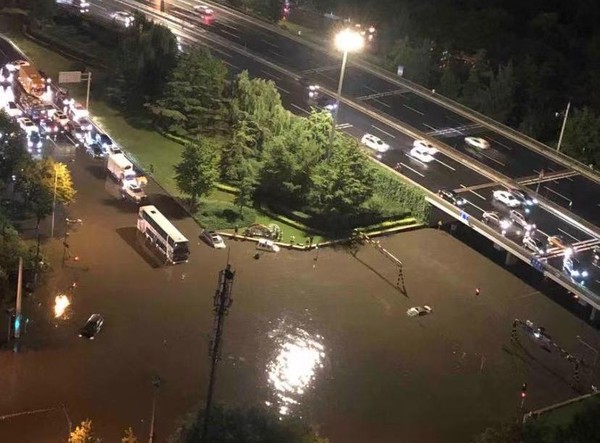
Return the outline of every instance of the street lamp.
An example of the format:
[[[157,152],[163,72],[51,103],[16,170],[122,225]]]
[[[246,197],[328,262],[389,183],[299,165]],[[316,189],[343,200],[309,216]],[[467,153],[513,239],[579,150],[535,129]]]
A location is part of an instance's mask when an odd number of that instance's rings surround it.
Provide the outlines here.
[[[337,116],[342,89],[348,53],[360,51],[364,45],[364,37],[358,32],[349,28],[346,28],[336,34],[334,42],[337,49],[343,52],[342,66],[341,68],[336,97],[336,106],[333,112],[333,120],[330,135],[330,148],[333,141],[334,132],[337,121]]]
[[[570,100],[567,105],[566,109],[563,114],[563,120],[557,146],[557,152],[560,152],[560,150],[564,133],[566,126],[568,116],[571,104]],[[561,115],[561,113],[556,113],[557,117]]]

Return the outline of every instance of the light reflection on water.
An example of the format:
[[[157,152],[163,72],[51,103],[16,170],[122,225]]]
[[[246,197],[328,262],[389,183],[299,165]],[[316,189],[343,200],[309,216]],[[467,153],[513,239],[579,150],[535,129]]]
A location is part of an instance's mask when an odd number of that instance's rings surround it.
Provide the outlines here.
[[[274,353],[267,365],[268,381],[273,390],[275,398],[274,402],[266,402],[267,405],[276,408],[282,416],[288,414],[293,406],[300,404],[301,398],[314,381],[316,376],[317,370],[323,367],[323,360],[325,356],[323,341],[323,336],[313,335],[301,328],[287,324],[282,320],[277,327],[269,332],[269,337],[273,343]]]

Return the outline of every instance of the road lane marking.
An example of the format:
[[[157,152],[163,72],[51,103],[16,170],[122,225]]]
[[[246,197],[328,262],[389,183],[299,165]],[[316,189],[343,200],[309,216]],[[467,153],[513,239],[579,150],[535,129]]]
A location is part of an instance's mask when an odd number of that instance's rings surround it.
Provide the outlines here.
[[[434,157],[434,161],[438,162],[439,163],[453,171],[456,171],[456,169],[442,161]]]
[[[512,150],[512,148],[504,144],[489,136],[487,137],[494,142],[494,143],[502,146],[509,150]]]
[[[497,160],[490,156],[485,154],[482,152],[480,152],[481,155],[491,160],[504,167],[506,167],[506,165],[498,160]]]
[[[277,89],[287,94],[289,94],[291,93],[287,90],[281,87],[276,84],[277,85],[275,85]]]
[[[341,123],[336,125],[336,129],[343,129],[352,128],[353,126],[352,124],[348,123]]]
[[[238,28],[237,28],[226,23],[222,21],[219,21],[219,24],[223,26],[227,27],[236,31],[239,31]]]
[[[560,228],[558,228],[559,232],[560,230],[561,232],[575,240],[577,242],[582,241],[578,239],[569,233]]]
[[[98,4],[95,4],[94,6],[99,9],[104,10],[105,10],[106,12],[107,8]]]
[[[381,101],[382,100],[377,99],[373,99],[373,101],[377,102],[389,108],[391,108],[391,106],[386,103]]]
[[[262,72],[264,74],[277,80],[281,80],[281,77],[279,77],[267,71],[263,70],[259,71]]]
[[[269,50],[270,53],[278,57],[284,58],[283,57],[283,56],[277,52],[272,50]]]
[[[416,158],[411,156],[407,153],[405,153],[406,156],[413,161],[417,162],[418,163],[424,167],[427,167],[427,165]]]
[[[376,90],[371,87],[370,87],[366,85],[364,85],[365,88],[370,90],[371,91],[375,93],[379,93],[380,92]]]
[[[241,38],[237,35],[226,30],[223,29],[220,31],[231,36],[235,38],[239,39]]]
[[[279,45],[273,43],[265,39],[260,40],[272,47],[277,48],[279,49]]]
[[[370,125],[375,129],[376,129],[381,132],[392,138],[396,138],[395,136],[378,127],[374,125]]]
[[[468,189],[468,192],[470,192],[482,199],[482,200],[487,201],[487,199],[485,197],[471,189]],[[460,183],[460,187],[467,189],[467,187],[465,185],[461,184]]]
[[[291,106],[307,114],[310,114],[310,111],[307,110],[293,103],[292,102]]]
[[[423,174],[419,172],[407,165],[401,162],[400,163],[400,164],[408,169],[413,172],[422,177],[425,177],[424,174]]]
[[[535,231],[538,232],[542,233],[544,236],[549,237],[549,234],[548,234],[542,230],[537,228],[536,227]]]
[[[414,112],[418,113],[420,115],[424,115],[424,113],[410,106],[403,104],[402,106],[407,108],[408,109],[413,111]]]
[[[438,129],[434,127],[429,125],[426,123],[421,123],[425,126],[434,131],[437,131]]]
[[[572,202],[572,200],[568,198],[554,190],[546,186],[544,186],[545,189],[561,197],[565,200],[570,203]]]
[[[226,61],[227,60],[222,60],[222,62],[236,70],[240,70],[241,69],[237,66],[231,63]]]

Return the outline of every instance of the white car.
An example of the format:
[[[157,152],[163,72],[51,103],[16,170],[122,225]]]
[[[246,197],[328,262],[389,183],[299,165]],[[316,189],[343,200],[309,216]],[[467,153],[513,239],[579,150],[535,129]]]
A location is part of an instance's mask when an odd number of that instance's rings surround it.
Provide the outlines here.
[[[4,107],[5,112],[11,117],[21,117],[23,113],[22,111],[14,101],[8,101]]]
[[[200,15],[203,20],[207,21],[211,21],[214,17],[214,10],[208,6],[203,4],[200,4],[196,6],[195,5],[194,9],[196,13]]]
[[[111,17],[114,22],[119,24],[125,27],[129,27],[133,24],[134,20],[134,16],[131,14],[127,12],[123,11],[117,11],[111,15]]]
[[[64,127],[65,126],[69,123],[70,120],[69,119],[63,112],[59,111],[55,112],[55,113],[53,117],[55,121],[59,124]]]
[[[32,120],[27,117],[22,117],[18,119],[17,118],[17,122],[26,134],[30,134],[33,132],[38,132],[38,127],[34,124]]]
[[[376,151],[377,152],[382,153],[387,152],[390,148],[388,144],[387,144],[377,137],[369,133],[363,135],[361,142],[364,145]]]
[[[464,140],[466,144],[475,148],[484,150],[489,148],[490,147],[490,143],[486,140],[482,138],[478,137],[466,137]]]
[[[493,193],[493,198],[511,208],[517,207],[521,205],[521,201],[517,199],[514,195],[508,191],[504,190],[495,190]]]
[[[423,305],[425,306],[412,307],[407,310],[407,314],[409,317],[413,317],[422,316],[429,314],[432,312],[432,308],[427,305]]]
[[[510,210],[510,211],[509,215],[511,220],[523,228],[528,232],[536,228],[536,225],[532,223],[529,223],[527,216],[521,212],[516,210]]]
[[[257,245],[256,244],[256,249],[271,252],[278,252],[280,251],[280,247],[271,240],[265,239],[259,239]]]
[[[74,120],[78,120],[80,119],[89,117],[89,112],[82,104],[75,102],[71,102],[69,105],[69,110],[71,115]]]
[[[436,146],[432,143],[426,140],[418,139],[413,141],[413,148],[420,148],[424,150],[427,150],[433,155],[438,152],[438,150]]]
[[[434,160],[434,155],[437,150],[434,150],[434,152],[430,149],[422,147],[414,147],[410,150],[409,155],[425,163],[428,163]]]
[[[207,243],[210,246],[216,249],[223,249],[227,247],[221,236],[214,231],[204,230],[201,234],[201,239]]]

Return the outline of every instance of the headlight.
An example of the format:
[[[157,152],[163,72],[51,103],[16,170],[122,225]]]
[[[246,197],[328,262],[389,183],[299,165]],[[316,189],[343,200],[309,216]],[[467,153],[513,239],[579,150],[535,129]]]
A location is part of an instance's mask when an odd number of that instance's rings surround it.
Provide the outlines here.
[[[585,278],[588,277],[588,273],[587,271],[583,271],[581,274],[581,276]]]

